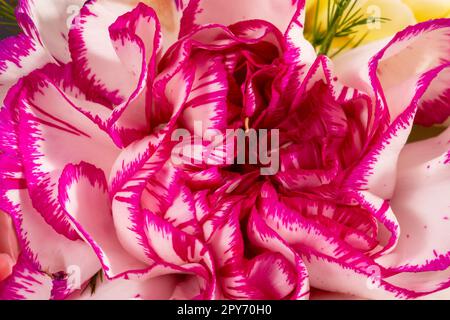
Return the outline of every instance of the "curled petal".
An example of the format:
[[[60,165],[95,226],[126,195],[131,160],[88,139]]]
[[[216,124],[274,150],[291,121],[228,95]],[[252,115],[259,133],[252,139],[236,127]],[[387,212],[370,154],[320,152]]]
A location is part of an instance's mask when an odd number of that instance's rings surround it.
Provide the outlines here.
[[[300,253],[308,270],[310,277],[311,286],[323,290],[331,292],[335,292],[367,299],[397,299],[414,298],[418,296],[415,292],[386,283],[382,278],[381,269],[375,264],[369,265],[365,268],[360,269],[344,262],[340,262],[326,256],[315,253],[305,254],[307,253]]]
[[[77,239],[78,236],[69,223],[63,216],[61,207],[57,199],[57,182],[65,166],[70,163],[84,161],[91,163],[109,173],[118,150],[106,134],[91,121],[78,111],[61,93],[57,85],[46,79],[44,75],[38,71],[28,78],[22,94],[23,98],[20,100],[19,129],[20,134],[19,147],[22,156],[25,175],[29,192],[34,205],[48,222],[56,230],[72,239]]]
[[[153,135],[141,142],[137,142],[124,149],[121,155],[117,159],[110,177],[113,215],[119,239],[124,247],[134,256],[144,262],[152,264],[153,260],[149,255],[149,248],[144,228],[144,218],[141,205],[142,194],[149,178],[161,169],[170,156],[170,134],[181,113],[183,104],[186,100],[192,80],[188,73],[181,72],[177,73],[180,69],[180,65],[175,65],[156,82],[156,89],[162,104],[166,106],[164,113],[172,112],[168,116],[168,123]],[[178,93],[166,96],[165,92]],[[165,119],[166,115],[162,114],[160,119]]]
[[[44,273],[38,270],[24,259],[22,257],[15,266],[12,275],[6,280],[0,283],[0,300],[50,300],[52,296],[53,283],[51,277]]]
[[[361,189],[368,189],[374,194],[385,199],[391,198],[394,190],[395,182],[395,172],[399,155],[408,138],[418,111],[423,107],[422,100],[428,94],[436,93],[437,89],[442,88],[440,77],[447,74],[450,67],[447,61],[448,43],[445,39],[449,29],[449,19],[445,19],[423,24],[408,28],[396,35],[387,46],[374,56],[370,63],[370,77],[376,99],[377,108],[375,118],[379,119],[381,126],[389,126],[381,132],[372,145],[372,149],[364,158],[354,171],[349,180],[349,185]],[[430,46],[436,46],[432,56],[425,58],[423,49],[429,45],[423,45],[430,39]],[[405,60],[410,67],[395,72],[399,59]],[[428,63],[424,65],[419,65],[415,62],[422,59]],[[410,53],[417,59],[409,59]]]
[[[70,55],[67,38],[73,21],[77,16],[85,1],[83,0],[19,0],[16,10],[16,16],[19,24],[26,34],[44,47],[48,52],[52,56],[58,61],[62,63],[66,63],[70,61]]]
[[[126,252],[120,244],[116,235],[110,207],[106,181],[103,172],[95,167],[82,161],[79,165],[74,165],[70,164],[65,167],[59,180],[59,192],[58,197],[61,204],[67,217],[72,224],[79,235],[82,238],[89,244],[97,255],[102,264],[103,270],[108,278],[118,277],[129,271],[143,269],[145,266]]]
[[[23,268],[29,272],[36,274],[40,278],[46,276],[54,280],[56,285],[61,288],[60,295],[64,295],[76,289],[76,285],[79,285],[89,279],[101,268],[97,258],[94,253],[87,244],[80,240],[71,240],[62,235],[55,232],[51,226],[47,224],[41,215],[33,208],[30,197],[25,189],[3,191],[1,195],[1,209],[9,213],[14,222],[20,246],[21,252],[18,262],[16,266],[20,277],[20,273]],[[75,271],[73,286],[69,286],[68,280],[73,271]],[[45,290],[45,282],[36,284],[40,289]],[[11,283],[17,282],[13,279]]]
[[[54,61],[45,51],[41,45],[34,40],[23,34],[21,34],[16,36],[5,39],[0,42],[0,108],[3,108],[3,103],[8,91],[20,78],[45,65],[46,64]]]
[[[192,62],[196,67],[192,90],[189,95],[183,114],[183,121],[184,127],[188,129],[195,135],[209,139],[206,135],[207,130],[224,130],[226,127],[226,99],[228,90],[227,77],[224,64],[219,56],[215,56],[199,53],[192,58]]]
[[[290,294],[291,299],[308,299],[310,290],[309,289],[309,278],[307,269],[299,255],[295,252],[287,242],[278,235],[276,231],[269,227],[259,215],[257,211],[253,210],[250,216],[247,228],[249,236],[249,240],[256,246],[268,250],[268,251],[281,254],[294,268],[297,275],[295,288]]]
[[[147,76],[147,64],[159,46],[159,30],[159,23],[156,18],[155,12],[150,8],[142,4],[135,8],[129,3],[125,5],[115,1],[99,0],[87,3],[81,10],[78,23],[72,28],[69,34],[70,51],[74,64],[76,81],[87,94],[87,96],[95,101],[104,103],[111,108],[127,102],[131,96],[137,95],[136,91],[141,91],[142,82]]]
[[[405,146],[400,155],[396,187],[391,203],[391,207],[401,227],[401,234],[397,245],[394,251],[379,258],[379,263],[396,272],[420,272],[446,270],[450,268],[450,239],[448,233],[450,221],[450,204],[447,195],[449,191],[448,183],[450,172],[449,144],[450,138],[450,129],[438,137]],[[445,275],[436,273],[436,277],[441,277],[442,282],[447,279]]]
[[[220,0],[212,2],[207,0],[195,0],[190,1],[184,12],[181,24],[181,35],[185,35],[197,27],[212,23],[217,23],[227,26],[243,20],[261,19],[269,22],[276,26],[283,34],[287,29],[290,22],[298,17],[298,12],[304,8],[304,0],[284,1],[280,0],[272,1],[267,0],[259,1],[228,1]]]

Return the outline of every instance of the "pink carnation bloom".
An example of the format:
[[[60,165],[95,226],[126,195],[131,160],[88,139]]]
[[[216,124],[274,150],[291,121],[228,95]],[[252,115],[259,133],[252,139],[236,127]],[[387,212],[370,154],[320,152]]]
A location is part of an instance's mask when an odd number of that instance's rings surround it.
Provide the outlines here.
[[[317,56],[303,37],[304,1],[266,0],[199,0],[167,2],[155,10],[137,1],[97,1],[21,0],[16,14],[25,33],[0,43],[0,209],[8,213],[14,222],[21,253],[9,277],[0,284],[0,299],[296,299],[321,298],[325,291],[371,299],[449,297],[450,275],[450,153],[450,130],[423,142],[405,144],[414,123],[429,125],[445,121],[450,114],[450,19],[441,19],[410,27],[390,39],[353,50],[332,61],[324,56]],[[279,169],[274,175],[261,175],[261,165],[224,165],[200,157],[197,162],[175,162],[172,156],[175,144],[171,138],[176,129],[186,129],[192,136],[205,138],[209,129],[221,133],[235,128],[279,130]],[[106,277],[93,295],[83,289],[100,269]],[[68,6],[78,2],[82,9],[69,27],[64,16]]]

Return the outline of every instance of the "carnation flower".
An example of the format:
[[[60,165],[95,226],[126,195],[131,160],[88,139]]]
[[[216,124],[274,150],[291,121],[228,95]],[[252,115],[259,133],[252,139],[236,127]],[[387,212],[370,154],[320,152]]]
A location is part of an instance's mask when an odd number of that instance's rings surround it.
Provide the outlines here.
[[[428,140],[406,144],[414,124],[432,125],[444,122],[449,117],[450,19],[435,20],[408,27],[390,39],[353,49],[333,59],[315,53],[313,46],[303,37],[304,1],[263,0],[253,1],[208,0],[139,2],[114,0],[78,1],[22,1],[16,13],[25,33],[0,42],[0,114],[0,207],[13,221],[21,249],[9,276],[0,283],[0,297],[4,299],[296,299],[321,298],[324,291],[372,299],[448,297],[450,262],[449,248],[450,130]],[[63,13],[73,4],[81,8],[68,25]]]

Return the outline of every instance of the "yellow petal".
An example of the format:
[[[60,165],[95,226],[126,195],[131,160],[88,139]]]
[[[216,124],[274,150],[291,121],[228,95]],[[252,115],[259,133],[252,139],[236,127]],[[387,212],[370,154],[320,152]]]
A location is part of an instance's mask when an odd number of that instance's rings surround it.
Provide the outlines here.
[[[314,5],[315,1],[316,0],[307,0],[306,3],[306,11],[307,11]]]
[[[416,23],[416,20],[411,9],[400,0],[367,0],[365,1],[360,1],[361,5],[361,10],[369,16],[375,18],[384,18],[389,19],[389,21],[381,22],[376,21],[360,27],[357,29],[359,34],[358,36],[362,36],[367,33],[364,43],[370,42],[391,36],[407,27]]]
[[[411,8],[417,20],[420,22],[432,19],[450,17],[450,0],[401,0]]]
[[[318,20],[317,25],[321,25],[322,26],[321,30],[323,30],[326,25],[327,21],[327,1],[329,0],[307,0],[306,3],[306,13],[305,32],[308,33],[312,28],[314,21],[316,10],[316,6],[318,3],[319,7]]]

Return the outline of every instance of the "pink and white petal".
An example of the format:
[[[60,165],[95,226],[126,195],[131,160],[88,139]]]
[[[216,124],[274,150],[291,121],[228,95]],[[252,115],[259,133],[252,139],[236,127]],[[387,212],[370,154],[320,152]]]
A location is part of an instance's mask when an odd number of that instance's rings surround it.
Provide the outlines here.
[[[422,125],[428,126],[445,123],[450,115],[450,88],[447,87],[450,82],[450,67],[440,73],[434,81],[431,87],[420,100],[420,105],[415,119],[415,123]]]
[[[78,165],[74,165],[70,164],[66,166],[59,180],[59,193],[58,197],[64,211],[78,233],[92,248],[97,255],[102,264],[103,270],[108,278],[118,277],[132,270],[139,270],[143,269],[147,266],[128,254],[121,245],[117,238],[111,212],[109,196],[105,177],[102,171],[87,163],[82,162]]]
[[[361,268],[371,263],[370,259],[366,257],[363,253],[352,247],[335,235],[329,230],[320,224],[310,219],[307,219],[297,212],[289,208],[283,203],[279,201],[274,188],[266,183],[262,190],[260,214],[267,226],[277,233],[280,238],[290,245],[300,250],[319,252],[335,259],[344,261],[360,268]]]
[[[310,277],[311,285],[316,288],[327,291],[341,293],[358,297],[360,298],[381,300],[388,299],[413,299],[442,294],[446,291],[450,284],[448,280],[449,270],[442,272],[441,280],[447,276],[447,280],[443,282],[436,281],[435,276],[432,272],[428,273],[402,273],[392,276],[385,274],[380,266],[375,263],[362,269],[356,268],[350,264],[343,263],[317,253],[301,253],[308,270]]]
[[[375,144],[373,148],[354,171],[348,182],[351,188],[367,189],[376,196],[386,199],[392,198],[395,185],[395,174],[399,155],[408,138],[414,121],[423,122],[424,110],[419,117],[419,110],[423,110],[424,101],[436,100],[432,105],[439,109],[430,113],[439,117],[439,121],[444,120],[448,110],[444,102],[446,93],[442,81],[448,74],[448,53],[450,48],[448,38],[450,19],[427,22],[410,27],[399,33],[380,51],[369,61],[368,74],[355,77],[347,66],[351,64],[365,72],[366,68],[360,69],[360,64],[367,60],[368,53],[380,46],[383,41],[370,45],[371,50],[360,48],[343,56],[338,64],[338,73],[344,83],[356,86],[367,92],[370,84],[375,98],[378,116],[379,126],[383,127],[385,122],[391,122],[389,126]],[[354,61],[361,61],[355,65]],[[428,110],[432,104],[428,104]]]
[[[158,26],[153,10],[143,5],[139,5],[136,9],[118,18],[116,22],[110,27],[110,37],[116,51],[116,55],[133,80],[135,87],[129,97],[120,105],[112,106],[110,101],[106,101],[98,95],[94,96],[98,104],[88,100],[90,87],[84,91],[80,90],[86,87],[86,79],[79,79],[78,67],[72,63],[61,67],[55,65],[46,69],[45,73],[53,82],[58,83],[60,89],[71,103],[84,114],[97,124],[103,130],[109,133],[114,141],[119,146],[127,145],[132,141],[149,133],[149,124],[147,114],[147,94],[144,89],[148,80],[153,81],[156,57],[160,41]],[[152,70],[149,75],[148,69]]]
[[[123,186],[114,193],[112,197],[112,209],[114,222],[119,240],[123,247],[132,255],[139,260],[149,265],[153,265],[154,261],[150,254],[150,250],[144,228],[144,218],[141,207],[141,194],[146,182],[146,172],[138,169],[138,172],[132,174],[130,180],[126,182]],[[151,165],[155,168],[149,169],[150,165],[146,162],[145,167],[149,171],[158,170],[162,165],[159,159],[154,159]],[[144,164],[137,164],[139,169]]]
[[[0,178],[2,181],[0,189],[19,188],[17,187],[24,188],[26,184],[24,177],[23,168],[18,143],[18,121],[17,117],[19,101],[19,98],[22,91],[23,82],[20,81],[10,89],[3,105],[0,109],[0,117],[3,121],[0,121]]]
[[[147,66],[145,54],[147,53],[142,40],[134,35],[126,29],[128,27],[118,23],[125,16],[121,16],[110,28],[110,37],[120,63],[114,66],[120,68],[117,71],[124,80],[125,84],[120,84],[120,87],[114,87],[108,92],[118,92],[122,100],[111,98],[113,110],[117,113],[122,113],[129,101],[134,99],[143,91],[147,78]],[[105,72],[108,67],[114,67],[105,63],[94,65],[93,77],[100,76],[101,78],[104,72],[99,70],[100,65]],[[81,83],[80,86],[88,87],[89,83]],[[104,81],[100,78],[99,82],[103,83],[109,80]],[[81,67],[75,64],[75,68]],[[89,54],[90,49],[85,52]],[[145,116],[144,112],[141,116]],[[94,72],[99,71],[98,74]],[[119,29],[113,29],[114,27]]]
[[[178,36],[180,32],[180,21],[184,10],[187,6],[189,0],[146,0],[142,1],[136,0],[129,0],[125,3],[121,0],[103,0],[114,5],[118,4],[127,6],[129,10],[143,4],[150,7],[155,11],[161,26],[162,37],[163,41],[161,49],[162,54],[169,49],[178,39]]]
[[[256,289],[258,287],[249,283],[247,274],[246,261],[244,257],[244,241],[239,220],[240,206],[231,202],[221,204],[218,208],[213,211],[211,217],[204,225],[204,231],[206,242],[212,253],[214,259],[222,295],[228,299],[254,299],[261,298]]]
[[[319,253],[311,254],[301,252],[300,254],[308,270],[309,280],[312,287],[326,291],[344,294],[359,297],[365,299],[379,299],[383,300],[388,299],[400,299],[413,298],[417,297],[417,293],[406,289],[397,287],[386,282],[381,277],[380,268],[375,264],[369,266],[363,269],[356,268],[350,264],[339,262],[329,257],[318,254]]]
[[[191,48],[190,42],[186,41],[180,43],[181,45],[173,47],[173,51],[165,55],[165,60],[160,63],[159,68],[161,69],[154,81],[153,90],[154,103],[159,108],[151,108],[150,113],[150,118],[152,129],[167,123],[173,123],[172,117],[181,112],[192,88],[194,73],[192,66],[187,63],[191,52]]]
[[[353,192],[353,200],[355,201],[375,219],[378,224],[377,233],[377,238],[379,245],[369,252],[370,256],[373,259],[381,255],[386,254],[394,250],[400,236],[401,227],[390,205],[388,200],[383,199],[367,191]]]
[[[120,190],[120,189],[139,169],[148,158],[150,152],[153,152],[159,141],[158,137],[154,135],[149,136],[142,139],[143,140],[136,141],[126,147],[122,151],[117,157],[111,170],[108,183],[111,196],[113,195]]]
[[[282,92],[288,96],[293,95],[293,97],[298,90],[300,85],[303,81],[311,66],[313,65],[317,58],[317,53],[312,45],[304,36],[304,27],[306,10],[305,6],[302,2],[310,3],[304,0],[299,0],[298,8],[296,13],[290,23],[284,35],[287,43],[287,49],[284,55],[286,61],[289,67],[288,76],[285,77],[285,81],[286,89]]]
[[[261,295],[264,299],[279,300],[290,296],[296,290],[298,278],[294,267],[281,253],[265,253],[253,259],[248,267],[248,282],[260,291]]]
[[[295,291],[291,295],[291,299],[308,299],[310,290],[310,284],[307,269],[300,257],[291,247],[288,243],[283,240],[274,230],[267,225],[256,210],[253,210],[250,216],[247,228],[249,239],[255,246],[262,248],[275,253],[281,253],[286,260],[290,262],[293,267],[294,265],[297,275],[297,283]]]
[[[267,21],[271,23],[283,33],[286,32],[291,21],[298,16],[298,11],[303,9],[304,1],[300,0],[287,1],[281,0],[272,1],[268,0],[251,0],[245,1],[231,0],[233,1],[218,0],[213,2],[206,0],[191,0],[185,9],[181,23],[181,31],[180,35],[184,36],[198,27],[203,25],[215,23],[227,26],[241,21],[258,19]]]
[[[86,161],[102,169],[108,175],[119,151],[105,132],[101,130],[90,120],[81,113],[65,98],[54,84],[50,82],[38,72],[27,77],[23,93],[24,97],[20,102],[19,130],[20,134],[19,148],[24,160],[23,164],[28,187],[34,206],[54,229],[72,239],[77,239],[78,235],[64,216],[62,209],[57,199],[57,182],[62,171],[67,164],[75,162]]]
[[[49,300],[52,298],[53,282],[50,276],[38,270],[24,258],[20,258],[16,265],[14,267],[11,276],[4,281],[0,283],[0,300]]]
[[[129,138],[130,132],[137,131],[148,133],[149,129],[149,109],[152,103],[151,89],[144,90],[147,85],[152,86],[156,73],[156,68],[158,56],[161,48],[161,36],[160,25],[155,12],[153,10],[140,2],[135,9],[119,17],[109,28],[110,36],[117,54],[122,63],[134,78],[131,82],[136,83],[135,88],[126,101],[120,105],[115,107],[109,120],[108,127],[113,126],[113,131],[119,131],[115,134],[121,135],[121,140],[128,140],[133,141]]]
[[[200,27],[190,34],[190,36],[181,40],[178,44],[185,45],[186,43],[198,48],[207,49],[211,51],[221,51],[241,45],[254,45],[264,41],[276,48],[265,51],[259,50],[260,57],[271,61],[276,58],[276,53],[283,54],[285,43],[284,35],[270,23],[262,20],[251,20],[236,23],[227,27],[219,24],[212,24]],[[236,63],[237,54],[230,54],[225,62],[228,70],[232,70]],[[253,59],[254,63],[260,66],[266,65],[262,61]],[[180,45],[176,45],[174,48],[180,47]],[[163,61],[168,60],[164,57]]]
[[[149,178],[143,191],[142,194],[141,204],[143,209],[146,209],[160,216],[164,216],[169,207],[171,207],[176,198],[179,194],[182,181],[181,180],[181,171],[178,169],[172,166],[170,162],[166,162],[162,167]]]
[[[168,222],[156,215],[147,211],[145,214],[145,231],[147,238],[150,251],[150,256],[157,262],[161,264],[170,266],[184,272],[192,274],[192,285],[194,285],[196,295],[206,298],[213,296],[216,289],[215,271],[214,262],[208,247],[198,239],[174,227]]]
[[[424,296],[419,299],[424,300],[450,300],[450,288],[443,290],[427,295]]]
[[[208,217],[211,213],[211,208],[210,204],[208,200],[208,196],[209,190],[201,190],[203,191],[199,191],[194,194],[194,201],[196,218],[199,223],[203,223]]]
[[[72,273],[66,274],[62,272],[57,274],[51,275],[41,271],[24,259],[21,258],[15,266],[13,274],[5,281],[3,289],[0,287],[0,296],[2,295],[1,290],[6,295],[6,299],[19,300],[65,300],[75,290],[79,289],[80,274],[78,266],[71,266],[68,270]]]
[[[48,51],[49,55],[54,57],[58,61],[65,64],[71,60],[68,45],[68,34],[73,21],[77,16],[85,1],[83,0],[19,0],[16,12],[17,19],[19,24],[27,35],[39,43]]]
[[[161,169],[170,156],[171,144],[169,140],[171,131],[178,120],[192,84],[192,78],[187,70],[183,70],[183,63],[172,64],[155,83],[155,97],[164,109],[164,113],[157,124],[168,123],[155,129],[155,134],[140,142],[136,142],[125,149],[117,159],[109,179],[111,186],[112,209],[117,232],[120,241],[125,248],[138,259],[149,264],[153,263],[144,228],[144,216],[141,206],[142,193],[147,183],[148,179]]]
[[[34,209],[29,195],[27,189],[18,189],[16,190],[9,190],[1,194],[1,209],[10,214],[14,222],[21,251],[21,259],[27,262],[28,270],[36,270],[56,277],[60,275],[68,276],[74,268],[79,271],[80,283],[87,281],[102,267],[94,253],[87,244],[80,240],[71,240],[55,232],[53,228],[47,224],[39,212]]]
[[[370,95],[374,95],[374,91],[370,76],[370,62],[374,55],[381,51],[389,42],[392,38],[386,38],[363,45],[338,55],[337,57],[332,60],[335,73],[338,81],[347,86],[357,89]]]
[[[199,295],[199,283],[193,271],[186,270],[182,270],[161,265],[155,265],[149,268],[146,276],[132,279],[115,279],[111,280],[105,279],[101,283],[97,282],[96,290],[93,292],[87,287],[74,293],[67,298],[71,300],[165,300],[180,299],[184,300],[197,299],[217,299],[217,292],[209,296]],[[192,270],[196,269],[191,267]]]
[[[40,76],[45,79],[54,84],[56,89],[70,105],[97,125],[103,131],[107,133],[118,147],[128,145],[130,141],[134,141],[141,138],[144,135],[148,134],[149,130],[148,120],[145,116],[145,94],[143,93],[136,97],[132,97],[129,102],[125,103],[113,110],[100,103],[89,101],[86,95],[74,82],[74,75],[73,64],[70,63],[63,66],[59,66],[55,64],[49,64],[41,69]],[[15,100],[12,92],[10,100]]]
[[[117,145],[121,145],[121,141],[116,139],[116,135],[111,131],[108,125],[111,118],[112,110],[105,105],[88,100],[87,96],[77,85],[74,80],[75,76],[75,71],[73,67],[73,62],[62,66],[54,64],[48,64],[38,72],[36,72],[42,79],[42,81],[47,81],[52,84],[59,93],[67,102],[71,106],[98,126],[99,129],[108,133],[116,144]]]
[[[164,165],[170,155],[170,150],[167,145],[166,141],[168,136],[164,129],[159,135],[149,137],[131,145],[121,153],[116,162],[110,179],[112,187],[111,193],[112,203],[112,210],[117,233],[119,240],[125,249],[138,259],[146,263],[151,265],[154,261],[151,256],[147,238],[144,227],[145,223],[142,205],[142,195],[149,179],[159,171]]]
[[[185,127],[193,134],[208,140],[213,138],[208,136],[213,132],[222,131],[226,129],[227,114],[226,99],[228,93],[227,74],[221,58],[204,52],[199,52],[190,59],[195,66],[195,75],[192,89],[189,94],[182,117],[182,121]]]
[[[448,290],[450,287],[450,267],[446,270],[440,271],[430,271],[418,272],[414,271],[410,272],[400,272],[391,276],[386,277],[385,280],[394,285],[399,287],[408,289],[416,293],[417,298],[424,297]]]
[[[113,43],[114,48],[123,65],[135,76],[139,76],[142,68],[141,59],[136,60],[133,56],[136,54],[135,49],[129,47],[138,44],[143,51],[137,56],[142,57],[146,64],[149,64],[153,57],[153,66],[156,65],[155,55],[157,55],[161,44],[161,35],[159,22],[155,11],[141,2],[134,8],[130,11],[118,17],[108,28],[109,34]],[[133,43],[127,44],[123,43],[134,39]]]
[[[186,186],[182,186],[177,196],[173,201],[172,205],[167,209],[163,217],[168,221],[175,227],[188,234],[194,236],[201,234],[200,226],[197,220],[195,204],[193,196],[190,190]]]
[[[128,251],[138,259],[149,264],[153,264],[153,260],[150,255],[150,250],[144,228],[144,215],[142,205],[142,194],[147,184],[148,180],[162,168],[170,155],[170,146],[167,142],[168,135],[166,131],[174,125],[169,123],[158,135],[150,137],[129,146],[118,158],[115,164],[110,178],[113,216],[120,242]],[[180,113],[178,112],[171,120],[176,121]]]
[[[440,19],[426,22],[407,28],[396,35],[385,48],[376,54],[373,58],[372,62],[371,77],[375,79],[375,73],[380,85],[384,92],[384,96],[391,116],[391,122],[408,107],[416,95],[415,84],[419,83],[424,74],[443,65],[449,64],[450,44],[450,19]],[[420,104],[433,98],[439,98],[440,94],[444,94],[447,87],[442,85],[442,82],[437,79],[423,79],[424,86],[429,86],[427,94],[419,97],[419,110],[423,106]],[[435,80],[430,85],[426,80]],[[445,77],[448,77],[448,72]]]
[[[189,178],[187,182],[192,190],[199,190],[219,187],[222,183],[223,179],[223,176],[221,172],[218,167],[214,166],[215,167],[208,168],[200,171],[196,171],[192,173],[187,173],[189,174]]]
[[[219,205],[212,214],[204,225],[203,230],[206,240],[214,254],[216,263],[218,268],[222,268],[227,267],[232,268],[241,264],[243,260],[244,246],[243,238],[240,229],[239,219],[240,207],[232,202],[226,202]]]
[[[392,209],[400,225],[402,231],[395,250],[377,259],[380,264],[393,271],[403,271],[420,272],[445,270],[450,268],[450,235],[448,231],[450,227],[450,201],[447,195],[450,191],[450,159],[449,155],[450,145],[450,129],[447,129],[444,133],[435,138],[406,145],[400,154],[396,186],[391,202]]]
[[[70,300],[167,300],[171,299],[177,284],[177,280],[176,275],[167,275],[144,280],[146,279],[138,279],[134,280],[120,279],[110,280],[106,279],[97,284],[95,291],[92,293],[88,287],[82,293],[81,291],[74,294],[69,297]]]
[[[151,250],[155,260],[174,265],[181,266],[191,264],[200,264],[204,269],[201,276],[208,277],[208,273],[213,270],[213,262],[206,246],[202,244],[199,240],[179,230],[163,219],[149,212],[146,212],[145,221],[145,230]]]
[[[135,92],[143,73],[145,74],[147,70],[142,70],[142,65],[146,55],[145,49],[147,43],[149,48],[153,47],[153,37],[146,39],[139,38],[152,30],[152,23],[147,25],[143,22],[150,17],[144,11],[151,11],[154,20],[154,11],[143,4],[134,9],[135,4],[131,2],[104,0],[97,0],[88,3],[82,8],[77,22],[69,32],[69,46],[77,77],[77,83],[87,93],[88,97],[98,102],[109,103],[111,108],[127,101],[131,95]],[[133,27],[131,40],[126,28],[129,22]],[[142,12],[143,16],[135,21],[126,21],[130,18],[138,18]],[[127,16],[120,17],[133,9],[135,10]],[[119,35],[128,41],[120,42]],[[156,30],[157,21],[153,26],[153,30]],[[127,58],[131,53],[132,59]],[[123,31],[119,32],[122,25]],[[139,32],[146,30],[143,34]],[[150,52],[148,59],[152,56]]]
[[[147,184],[147,181],[162,168],[170,155],[169,150],[164,142],[166,135],[163,133],[162,135],[144,140],[140,147],[142,153],[136,154],[132,153],[136,146],[132,145],[124,151],[125,154],[120,156],[115,166],[116,170],[111,180],[114,187],[113,192],[111,192],[112,202],[112,210],[117,233],[119,240],[125,249],[138,259],[150,265],[154,262],[145,232],[145,216],[142,206],[142,194]]]
[[[398,33],[391,39],[383,39],[349,51],[334,60],[335,70],[339,80],[344,84],[376,96],[381,94],[390,112],[392,122],[405,110],[413,98],[415,91],[411,87],[418,83],[422,75],[429,71],[449,62],[448,57],[450,51],[449,38],[450,18],[425,22],[409,27]],[[421,100],[419,110],[427,100],[430,104],[433,99],[440,100],[445,92],[446,88],[441,81],[435,81],[431,86],[429,91]],[[437,112],[442,115],[442,110]],[[399,92],[404,93],[399,96]]]
[[[291,109],[298,107],[300,103],[307,93],[311,91],[319,83],[325,83],[329,93],[336,103],[343,104],[354,101],[357,99],[361,99],[370,105],[372,98],[365,92],[349,86],[339,80],[338,74],[336,73],[334,64],[329,58],[323,55],[319,55],[313,62],[311,66],[306,70],[302,70],[302,82],[296,86],[297,89],[294,95],[294,100],[291,104]],[[368,121],[368,126],[374,122],[373,117],[372,112],[362,112],[362,121]],[[369,110],[374,109],[369,107]]]
[[[317,55],[313,47],[306,39],[297,37],[303,37],[303,34],[300,35],[293,32],[291,36],[296,40],[292,44],[288,43],[288,50],[284,53],[285,58],[288,63],[288,71],[282,82],[284,90],[283,93],[288,96],[282,98],[290,99],[294,99],[307,74],[311,67],[317,59]]]
[[[42,46],[34,40],[23,34],[21,34],[16,36],[5,39],[0,42],[0,108],[3,108],[3,103],[9,89],[18,82],[19,79],[37,69],[42,67],[46,64],[55,61],[46,52]]]
[[[420,100],[426,92],[433,89],[434,82],[442,72],[446,72],[450,68],[450,64],[443,64],[418,76],[411,77],[401,84],[401,90],[397,85],[396,94],[390,94],[387,103],[390,107],[391,124],[376,138],[371,148],[372,148],[353,171],[347,182],[351,188],[362,189],[366,189],[373,194],[384,199],[390,199],[394,191],[397,166],[399,155],[401,151],[406,143],[412,128],[417,111],[420,106]],[[385,105],[383,96],[378,96],[377,101],[377,110],[383,109],[381,106]],[[396,106],[396,110],[392,110],[391,106]],[[381,84],[377,87],[381,90]],[[374,67],[373,72],[378,69]],[[382,120],[380,126],[384,125]]]
[[[377,273],[380,277],[381,286],[386,290],[398,293],[400,298],[416,298],[443,290],[449,286],[448,282],[450,269],[446,263],[446,257],[442,256],[435,258],[437,259],[421,266],[404,265],[400,266],[392,267],[389,263],[401,260],[398,250],[402,237],[408,240],[411,236],[403,231],[404,220],[397,219],[396,212],[390,207],[388,202],[373,195],[368,192],[363,192],[355,198],[365,209],[372,213],[375,218],[379,221],[380,227],[378,235],[381,245],[370,252],[370,258],[374,259],[373,264],[363,268],[341,262],[326,256],[326,260],[332,260],[336,263],[340,264],[346,268],[353,268],[357,272],[362,274],[368,271]],[[409,250],[414,260],[419,255],[413,250]],[[386,299],[383,293],[378,299]],[[434,271],[430,271],[430,266],[435,266]],[[365,294],[365,298],[376,298]],[[373,292],[373,285],[370,285],[370,291]],[[360,294],[344,291],[339,291],[345,293]],[[434,256],[434,251],[431,251],[430,256]],[[311,255],[321,255],[316,252]]]
[[[5,281],[3,288],[0,288],[0,296],[4,295],[6,297],[0,299],[23,300],[64,300],[80,287],[78,273],[79,269],[75,267],[71,270],[76,273],[69,275],[49,275],[36,269],[28,263],[20,260],[15,266],[15,270],[12,276]]]
[[[141,196],[141,203],[142,209],[148,210],[170,222],[175,227],[192,235],[200,233],[199,226],[195,214],[195,206],[193,197],[189,189],[183,185],[184,181],[182,180],[183,174],[180,170],[176,168],[168,161],[153,175],[147,181]]]

